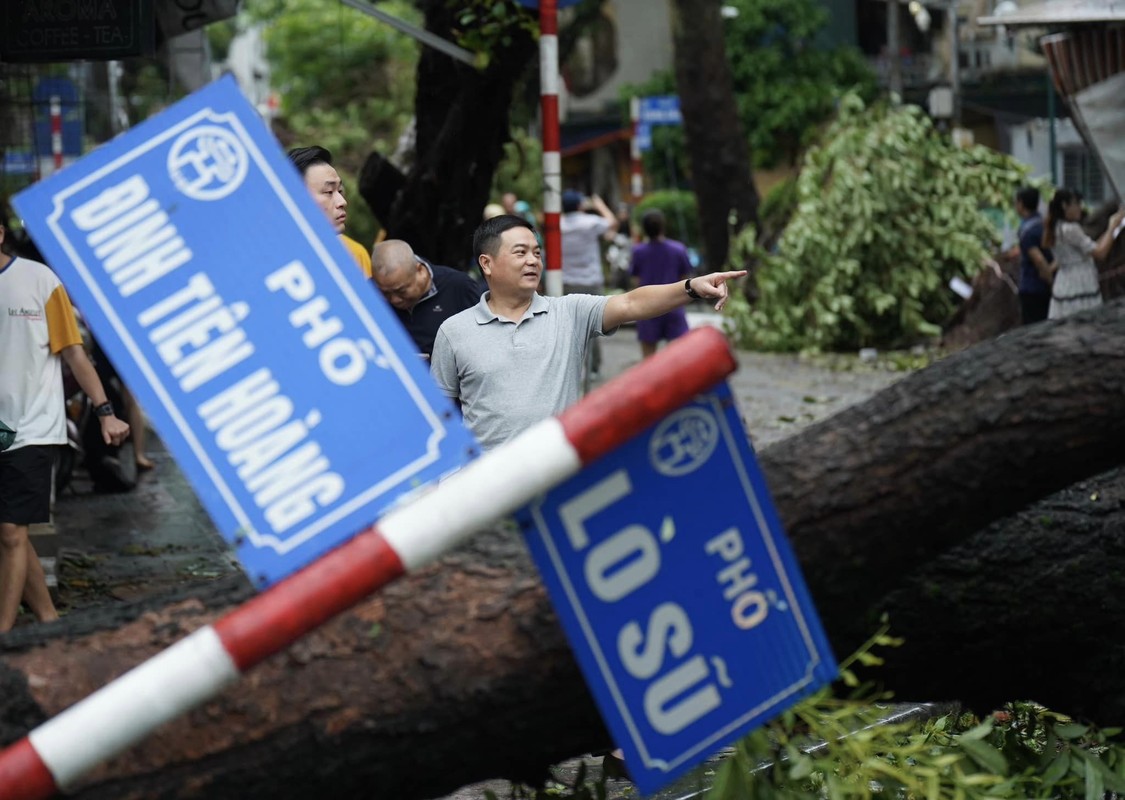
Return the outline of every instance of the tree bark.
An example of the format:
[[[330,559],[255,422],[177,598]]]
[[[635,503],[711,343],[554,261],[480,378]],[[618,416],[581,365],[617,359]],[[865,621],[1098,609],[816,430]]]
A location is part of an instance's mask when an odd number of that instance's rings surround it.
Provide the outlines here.
[[[488,198],[495,169],[503,155],[503,145],[510,139],[509,124],[514,88],[536,51],[536,43],[525,28],[510,27],[507,43],[495,42],[486,67],[480,70],[425,47],[417,66],[415,159],[405,175],[378,152],[370,154],[360,173],[358,190],[386,231],[387,237],[406,240],[418,253],[438,263],[465,269],[471,260],[471,238]],[[460,8],[443,0],[427,0],[418,4],[424,12],[427,30],[451,41],[459,27]]]
[[[948,357],[870,399],[763,451],[760,461],[836,653],[845,654],[872,633],[883,611],[906,642],[876,674],[905,700],[961,699],[985,708],[1026,697],[1109,724],[1125,715],[1125,645],[1116,634],[1123,607],[1125,482],[1118,473],[1087,480],[1120,463],[1125,435],[1125,302],[1067,320],[1030,326]],[[487,777],[537,778],[547,765],[609,743],[521,542],[499,531],[479,537],[432,568],[397,583],[253,671],[240,684],[96,772],[78,798],[304,798],[331,787],[333,796],[429,797]],[[0,641],[0,740],[8,742],[202,624],[249,591],[244,585],[219,584],[202,596],[71,617],[59,624],[18,629]],[[1020,516],[1037,499],[1088,479]]]
[[[760,231],[758,212],[759,199],[753,182],[748,140],[740,120],[724,43],[720,4],[709,0],[675,0],[673,21],[676,79],[692,175],[692,185],[698,201],[701,233],[706,263],[711,271],[720,269],[727,263],[731,235],[750,223]]]

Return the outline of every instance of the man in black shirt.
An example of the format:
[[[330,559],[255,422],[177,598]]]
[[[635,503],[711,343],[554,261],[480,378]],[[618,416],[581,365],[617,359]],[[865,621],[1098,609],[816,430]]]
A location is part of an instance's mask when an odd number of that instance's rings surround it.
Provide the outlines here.
[[[377,244],[372,253],[372,278],[392,307],[425,358],[429,359],[438,329],[447,318],[478,303],[483,290],[476,281],[463,272],[445,266],[435,265],[416,255],[408,243],[402,240],[390,239]]]

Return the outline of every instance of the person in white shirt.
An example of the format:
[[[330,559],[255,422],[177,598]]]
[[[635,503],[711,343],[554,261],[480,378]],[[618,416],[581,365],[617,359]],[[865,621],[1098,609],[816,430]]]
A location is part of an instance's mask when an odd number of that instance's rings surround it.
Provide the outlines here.
[[[84,350],[68,295],[57,277],[44,263],[7,255],[2,248],[6,229],[0,224],[0,355],[0,420],[16,432],[10,447],[0,453],[0,634],[13,628],[22,599],[41,623],[58,617],[47,586],[45,575],[29,537],[29,524],[49,521],[52,473],[57,447],[67,442],[61,363],[65,359],[79,385],[93,402],[105,444],[119,445],[129,434],[131,428],[116,416],[95,369]]]
[[[605,285],[601,247],[602,240],[611,241],[618,230],[619,221],[602,199],[596,194],[587,199],[575,190],[566,190],[562,196],[562,214],[560,218],[561,262],[564,295],[577,294],[604,295]],[[595,340],[591,347],[589,370],[595,379],[600,369],[601,356],[600,344]]]

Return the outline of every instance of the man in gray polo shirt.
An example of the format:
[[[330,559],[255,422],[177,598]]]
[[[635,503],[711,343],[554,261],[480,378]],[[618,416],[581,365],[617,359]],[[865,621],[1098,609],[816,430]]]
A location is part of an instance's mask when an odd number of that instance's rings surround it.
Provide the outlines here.
[[[718,311],[727,301],[726,281],[745,275],[745,271],[714,273],[671,284],[646,286],[612,297],[576,294],[550,298],[537,294],[542,268],[540,249],[533,227],[520,216],[503,215],[484,221],[474,233],[474,252],[489,288],[478,304],[447,319],[437,333],[430,368],[442,391],[460,403],[465,421],[485,449],[493,449],[540,420],[558,413],[578,399],[581,375],[590,338],[610,333],[623,324],[664,314],[697,299],[714,300]]]

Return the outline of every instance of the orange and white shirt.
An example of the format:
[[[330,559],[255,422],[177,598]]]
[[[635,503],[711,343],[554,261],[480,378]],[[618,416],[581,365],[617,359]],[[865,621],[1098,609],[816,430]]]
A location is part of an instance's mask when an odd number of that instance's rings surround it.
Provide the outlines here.
[[[60,352],[66,347],[82,343],[71,302],[59,279],[45,264],[17,257],[0,269],[0,419],[17,432],[11,449],[32,445],[66,444],[65,410]]]

